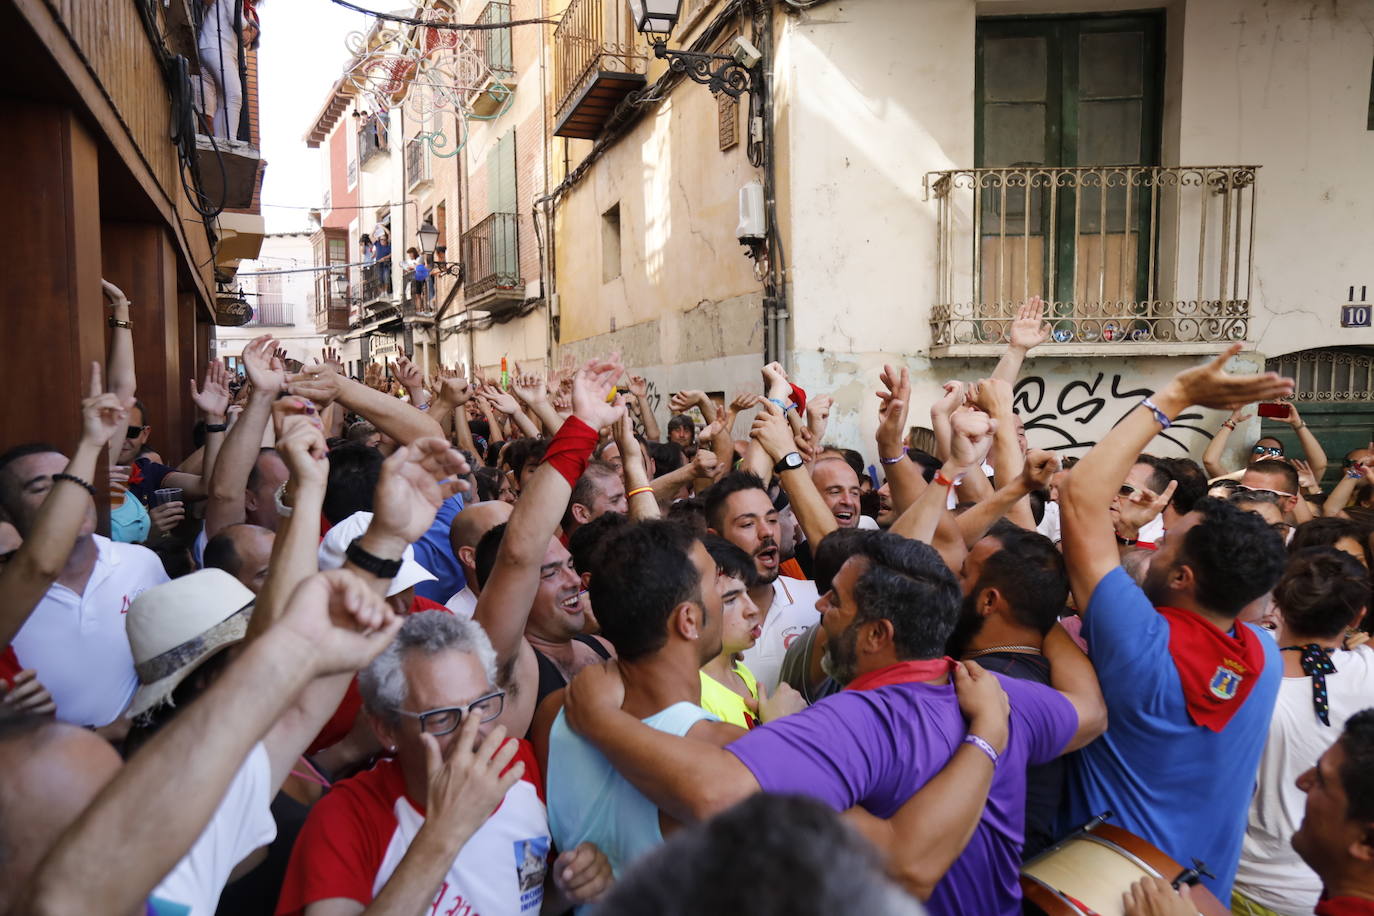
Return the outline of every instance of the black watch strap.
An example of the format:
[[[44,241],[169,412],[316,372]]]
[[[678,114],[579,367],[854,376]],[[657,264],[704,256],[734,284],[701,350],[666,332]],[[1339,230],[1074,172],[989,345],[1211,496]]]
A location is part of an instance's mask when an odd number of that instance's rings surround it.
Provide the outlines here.
[[[361,547],[359,538],[355,538],[350,544],[345,552],[347,560],[364,571],[380,579],[394,579],[399,572],[403,562],[399,559],[389,560],[378,557],[370,553]]]
[[[804,466],[804,460],[799,452],[794,451],[786,455],[775,464],[773,471],[774,475],[779,475],[786,471],[800,468]]]
[[[228,423],[216,424],[207,424],[204,426],[206,433],[219,433],[226,432],[228,428]]]

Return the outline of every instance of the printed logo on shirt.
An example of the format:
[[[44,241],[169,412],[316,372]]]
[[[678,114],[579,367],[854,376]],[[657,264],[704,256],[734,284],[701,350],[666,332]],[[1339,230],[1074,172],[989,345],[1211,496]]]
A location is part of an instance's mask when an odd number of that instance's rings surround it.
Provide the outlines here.
[[[784,649],[788,649],[795,640],[806,633],[809,627],[796,626],[798,627],[789,627],[783,630],[783,638],[782,640]]]
[[[430,911],[430,916],[479,916],[477,910],[459,894],[455,892],[452,901],[452,906],[445,910],[439,909],[442,905],[449,902],[448,897],[450,885],[446,880],[441,886],[438,894],[435,899]]]
[[[549,849],[549,838],[545,836],[516,841],[513,845],[514,857],[519,889],[521,896],[521,911],[539,907],[542,902],[542,890],[545,879]]]
[[[1240,675],[1228,669],[1224,664],[1217,668],[1209,683],[1210,692],[1219,699],[1228,700],[1233,699],[1242,679]]]

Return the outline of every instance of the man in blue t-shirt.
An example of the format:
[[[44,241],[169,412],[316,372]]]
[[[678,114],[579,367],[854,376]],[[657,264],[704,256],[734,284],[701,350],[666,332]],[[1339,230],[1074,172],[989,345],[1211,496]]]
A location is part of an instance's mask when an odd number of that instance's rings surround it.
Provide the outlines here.
[[[1209,364],[1184,371],[1133,410],[1077,464],[1060,488],[1062,543],[1074,596],[1084,618],[1083,633],[1107,703],[1110,726],[1104,736],[1081,751],[1071,773],[1066,831],[1110,809],[1114,820],[1186,865],[1199,858],[1213,875],[1202,881],[1221,901],[1229,900],[1259,762],[1283,669],[1273,640],[1236,619],[1244,608],[1275,586],[1286,561],[1283,540],[1258,516],[1214,500],[1203,500],[1169,530],[1152,558],[1142,589],[1120,567],[1119,546],[1133,545],[1140,526],[1162,510],[1173,489],[1157,494],[1122,483],[1147,443],[1193,404],[1224,410],[1291,394],[1293,383],[1274,374],[1231,376],[1222,367],[1242,346],[1238,343]]]

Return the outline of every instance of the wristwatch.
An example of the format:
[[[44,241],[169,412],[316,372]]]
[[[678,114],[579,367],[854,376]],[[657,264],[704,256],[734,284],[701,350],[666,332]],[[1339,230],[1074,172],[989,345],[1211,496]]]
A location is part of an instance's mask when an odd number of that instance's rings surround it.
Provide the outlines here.
[[[387,560],[376,556],[363,549],[360,544],[361,536],[352,541],[346,551],[346,559],[364,571],[380,579],[394,579],[399,572],[402,565],[402,559]]]
[[[772,472],[776,475],[780,475],[785,471],[798,469],[804,467],[804,461],[802,455],[798,452],[794,451],[786,455],[775,464]]]

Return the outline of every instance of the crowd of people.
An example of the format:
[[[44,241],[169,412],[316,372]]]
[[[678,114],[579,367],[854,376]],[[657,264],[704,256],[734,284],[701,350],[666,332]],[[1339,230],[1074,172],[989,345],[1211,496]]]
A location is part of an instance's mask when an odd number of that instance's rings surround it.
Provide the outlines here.
[[[769,363],[755,393],[676,392],[664,439],[642,378],[611,357],[493,380],[423,372],[406,358],[351,379],[333,352],[289,355],[264,335],[243,350],[243,379],[213,362],[190,390],[201,417],[192,431],[153,429],[138,393],[128,301],[107,283],[112,333],[106,365],[92,365],[81,417],[79,442],[13,444],[0,458],[0,913],[227,914],[821,913],[910,914],[1124,913],[1128,915],[1374,913],[1374,698],[1374,650],[1366,645],[1374,449],[1350,452],[1331,492],[1321,489],[1327,458],[1291,403],[1291,379],[1226,371],[1238,344],[1150,394],[1076,462],[1028,446],[1011,394],[1025,358],[1050,334],[1040,301],[1026,303],[1006,328],[1007,350],[989,378],[947,382],[923,427],[912,427],[909,371],[889,365],[876,381],[876,441],[833,443],[827,429],[832,399]],[[1149,454],[1158,434],[1193,406],[1231,411],[1227,434],[1258,404],[1282,404],[1306,455],[1291,460],[1278,439],[1259,439],[1243,469],[1224,468],[1219,435],[1202,463]],[[1132,850],[1111,867],[1082,841]]]

